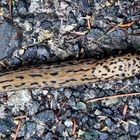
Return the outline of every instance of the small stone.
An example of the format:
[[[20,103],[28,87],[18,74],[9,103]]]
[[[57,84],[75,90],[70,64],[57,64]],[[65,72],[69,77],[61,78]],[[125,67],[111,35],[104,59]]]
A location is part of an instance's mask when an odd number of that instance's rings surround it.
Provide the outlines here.
[[[129,103],[129,108],[134,109],[136,108],[139,109],[140,103],[140,102],[139,98],[133,98],[133,100],[130,100]]]
[[[73,124],[72,120],[68,119],[64,122],[64,123],[66,127],[72,127],[73,125]]]
[[[43,94],[46,95],[50,92],[47,90],[43,90]]]
[[[27,133],[27,135],[31,135],[35,134],[37,125],[36,123],[31,121],[31,123],[29,120],[26,126],[28,127],[26,127]],[[41,130],[40,128],[40,132],[41,134]]]
[[[25,49],[20,49],[19,51],[19,55],[23,55],[25,51]]]
[[[84,137],[85,135],[85,140],[87,140],[98,139],[99,135],[99,131],[94,129],[90,129],[86,131],[85,130]]]
[[[57,101],[52,99],[50,103],[50,108],[54,110],[56,110],[58,103],[56,102]]]
[[[3,111],[5,110],[4,106],[0,106],[0,119],[6,118],[5,117],[6,113]]]
[[[71,117],[71,110],[67,109],[65,112],[65,113],[66,114],[61,117],[65,119],[67,117]]]
[[[80,96],[80,92],[76,91],[75,90],[72,94],[74,95],[72,96],[79,97]]]
[[[98,116],[102,114],[102,112],[100,110],[96,109],[94,113],[94,114]]]
[[[54,120],[55,116],[53,111],[51,110],[46,110],[41,112],[37,114],[36,113],[36,117],[41,121],[46,122],[50,122],[48,121],[54,122]]]
[[[49,50],[44,47],[39,47],[37,50],[37,58],[41,60],[45,60],[44,61],[50,58],[50,54]]]
[[[83,132],[80,128],[78,131],[78,137],[85,135],[84,134],[84,130]]]
[[[68,89],[67,88],[64,92],[64,93],[67,98],[71,98],[70,97],[72,93],[72,91]]]
[[[13,126],[14,126],[14,123],[8,118],[4,119],[0,119],[0,133],[7,133],[7,134],[11,131]]]
[[[129,123],[129,133],[133,136],[137,136],[140,132],[140,127],[139,126],[136,122],[138,121],[134,120],[130,120],[133,121]],[[132,123],[133,122],[135,123]]]
[[[107,114],[112,115],[113,113],[114,112],[110,109],[108,109],[104,108],[103,111]]]
[[[102,102],[107,106],[109,106],[117,103],[119,100],[118,98],[114,98],[114,99],[103,100]]]
[[[68,25],[64,26],[66,25],[61,25],[60,32],[63,33],[69,32],[73,30],[76,26],[76,24],[70,24],[72,25]]]
[[[9,60],[9,64],[13,66],[17,66],[21,65],[21,60],[19,58],[13,57]]]
[[[95,96],[95,91],[96,90],[92,89],[88,92],[92,95]]]
[[[68,131],[64,131],[62,134],[63,137],[68,137],[69,136]]]
[[[75,107],[76,105],[75,96],[74,98],[73,96],[69,98],[68,103],[71,107]]]
[[[43,21],[41,24],[41,28],[44,30],[48,30],[53,26],[52,23],[52,22],[47,21]]]
[[[45,124],[37,123],[36,128],[35,132],[36,130],[38,133],[38,135],[43,135],[44,132],[47,127],[46,128]]]
[[[27,12],[27,9],[25,8],[27,8],[25,3],[22,1],[18,1],[17,9],[19,14],[22,16],[25,16]]]
[[[53,135],[52,132],[48,132],[46,136],[45,135],[45,140],[52,140],[53,139]]]
[[[52,92],[51,92],[54,96],[54,97],[56,101],[59,95],[59,92],[56,90]]]
[[[82,110],[86,110],[86,104],[83,102],[78,102],[77,104],[77,108]]]
[[[109,127],[113,125],[113,123],[111,119],[109,118],[108,117],[105,121],[107,126]]]
[[[117,138],[120,140],[129,140],[130,136],[126,135],[123,135]]]
[[[9,106],[16,105],[24,105],[24,104],[29,102],[31,99],[31,93],[27,90],[18,90],[20,91],[16,91],[15,93],[10,92],[12,93],[8,93],[8,102],[7,102]]]
[[[79,24],[83,26],[84,25],[86,24],[86,19],[81,19],[83,18],[79,19]]]
[[[57,131],[61,134],[64,132],[65,128],[66,127],[62,124],[60,124],[57,129]]]
[[[109,134],[103,132],[102,133],[101,132],[99,136],[100,140],[108,140]]]
[[[21,36],[19,35],[23,33],[20,33],[20,31],[14,27],[15,26],[10,23],[12,22],[5,22],[2,24],[0,24],[0,59],[6,58],[10,58],[15,50],[19,48],[21,44],[22,36],[21,38],[17,36]]]
[[[96,123],[94,126],[95,129],[100,129],[101,128],[101,124],[100,123]]]
[[[84,124],[88,122],[88,117],[86,116],[82,118],[82,123]]]

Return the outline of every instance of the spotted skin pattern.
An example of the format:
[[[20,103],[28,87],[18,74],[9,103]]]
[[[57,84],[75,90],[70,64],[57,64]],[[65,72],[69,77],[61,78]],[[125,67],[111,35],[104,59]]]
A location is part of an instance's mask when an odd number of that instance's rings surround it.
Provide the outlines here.
[[[58,65],[45,66],[45,65],[33,68],[21,69],[19,70],[0,73],[0,92],[14,91],[17,90],[28,88],[38,88],[53,87],[57,88],[62,87],[69,87],[87,84],[90,83],[94,83],[98,81],[121,79],[128,78],[140,73],[140,56],[137,54],[134,55],[130,54],[125,54],[127,55],[113,57],[113,56],[109,58],[94,62],[93,60],[87,60],[76,62],[69,62]]]

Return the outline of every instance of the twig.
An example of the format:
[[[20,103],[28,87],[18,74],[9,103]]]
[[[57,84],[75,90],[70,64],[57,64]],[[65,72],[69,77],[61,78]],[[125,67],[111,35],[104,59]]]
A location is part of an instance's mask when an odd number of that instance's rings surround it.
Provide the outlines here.
[[[9,8],[9,12],[10,18],[12,21],[12,0],[9,0],[8,2]]]
[[[129,27],[134,24],[134,21],[130,21],[132,22],[124,23],[122,22],[114,26],[110,29],[102,36],[97,39],[97,41],[101,40],[103,38],[107,35],[109,34],[113,31],[118,27]]]
[[[86,34],[88,31],[79,32],[77,31],[72,31],[68,33],[75,34],[81,36]]]
[[[19,119],[18,122],[18,126],[17,127],[15,136],[13,140],[16,140],[21,126],[21,121],[23,120]]]
[[[118,27],[129,27],[134,24],[134,21],[133,21],[126,23],[122,23],[118,24]]]
[[[28,118],[27,117],[27,115],[22,115],[24,116],[18,116],[14,118],[14,120],[18,120],[18,125],[16,131],[16,133],[13,139],[14,140],[16,140],[18,136],[19,131],[21,126],[22,119]]]
[[[121,97],[132,96],[136,95],[140,95],[140,91],[139,93],[130,93],[117,95],[109,96],[96,98],[93,99],[93,98],[87,100],[86,103],[89,103],[99,101],[106,99],[111,99]]]
[[[91,29],[91,18],[88,14],[86,17],[87,21],[87,25],[89,30]]]
[[[72,120],[73,122],[73,126],[72,135],[75,135],[76,131],[76,118],[74,118]]]
[[[15,120],[23,119],[27,118],[27,115],[22,115],[24,116],[18,116],[13,119]]]
[[[126,114],[128,109],[128,105],[126,103],[123,109],[123,113],[124,119],[126,116]]]

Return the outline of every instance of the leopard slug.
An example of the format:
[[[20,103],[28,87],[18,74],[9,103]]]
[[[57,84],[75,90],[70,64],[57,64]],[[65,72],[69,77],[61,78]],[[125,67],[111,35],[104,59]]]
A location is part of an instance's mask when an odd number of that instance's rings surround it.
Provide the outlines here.
[[[137,54],[131,55],[133,54],[125,54],[127,55],[119,56],[113,56],[107,59],[100,60],[96,62],[90,59],[91,60],[80,61],[77,63],[72,63],[72,62],[60,64],[61,65],[55,65],[45,66],[45,65],[33,68],[22,69],[18,70],[0,73],[0,92],[4,92],[11,91],[28,88],[38,88],[53,87],[57,88],[62,87],[69,87],[92,83],[102,80],[110,80],[121,79],[131,77],[135,75],[140,73],[140,56]]]

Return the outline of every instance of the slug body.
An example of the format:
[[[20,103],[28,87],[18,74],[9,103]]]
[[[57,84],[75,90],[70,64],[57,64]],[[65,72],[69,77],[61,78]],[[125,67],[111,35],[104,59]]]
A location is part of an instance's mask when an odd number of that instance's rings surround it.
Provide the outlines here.
[[[128,78],[140,73],[140,56],[136,54],[134,55],[129,54],[125,55],[116,57],[110,57],[109,59],[105,59],[95,62],[92,59],[88,60],[80,61],[75,63],[69,62],[58,65],[49,66],[45,66],[45,65],[33,68],[30,68],[13,71],[5,72],[0,74],[0,92],[4,92],[22,89],[29,88],[34,88],[55,87],[55,88],[62,87],[69,87],[96,82],[102,80],[110,80]]]

